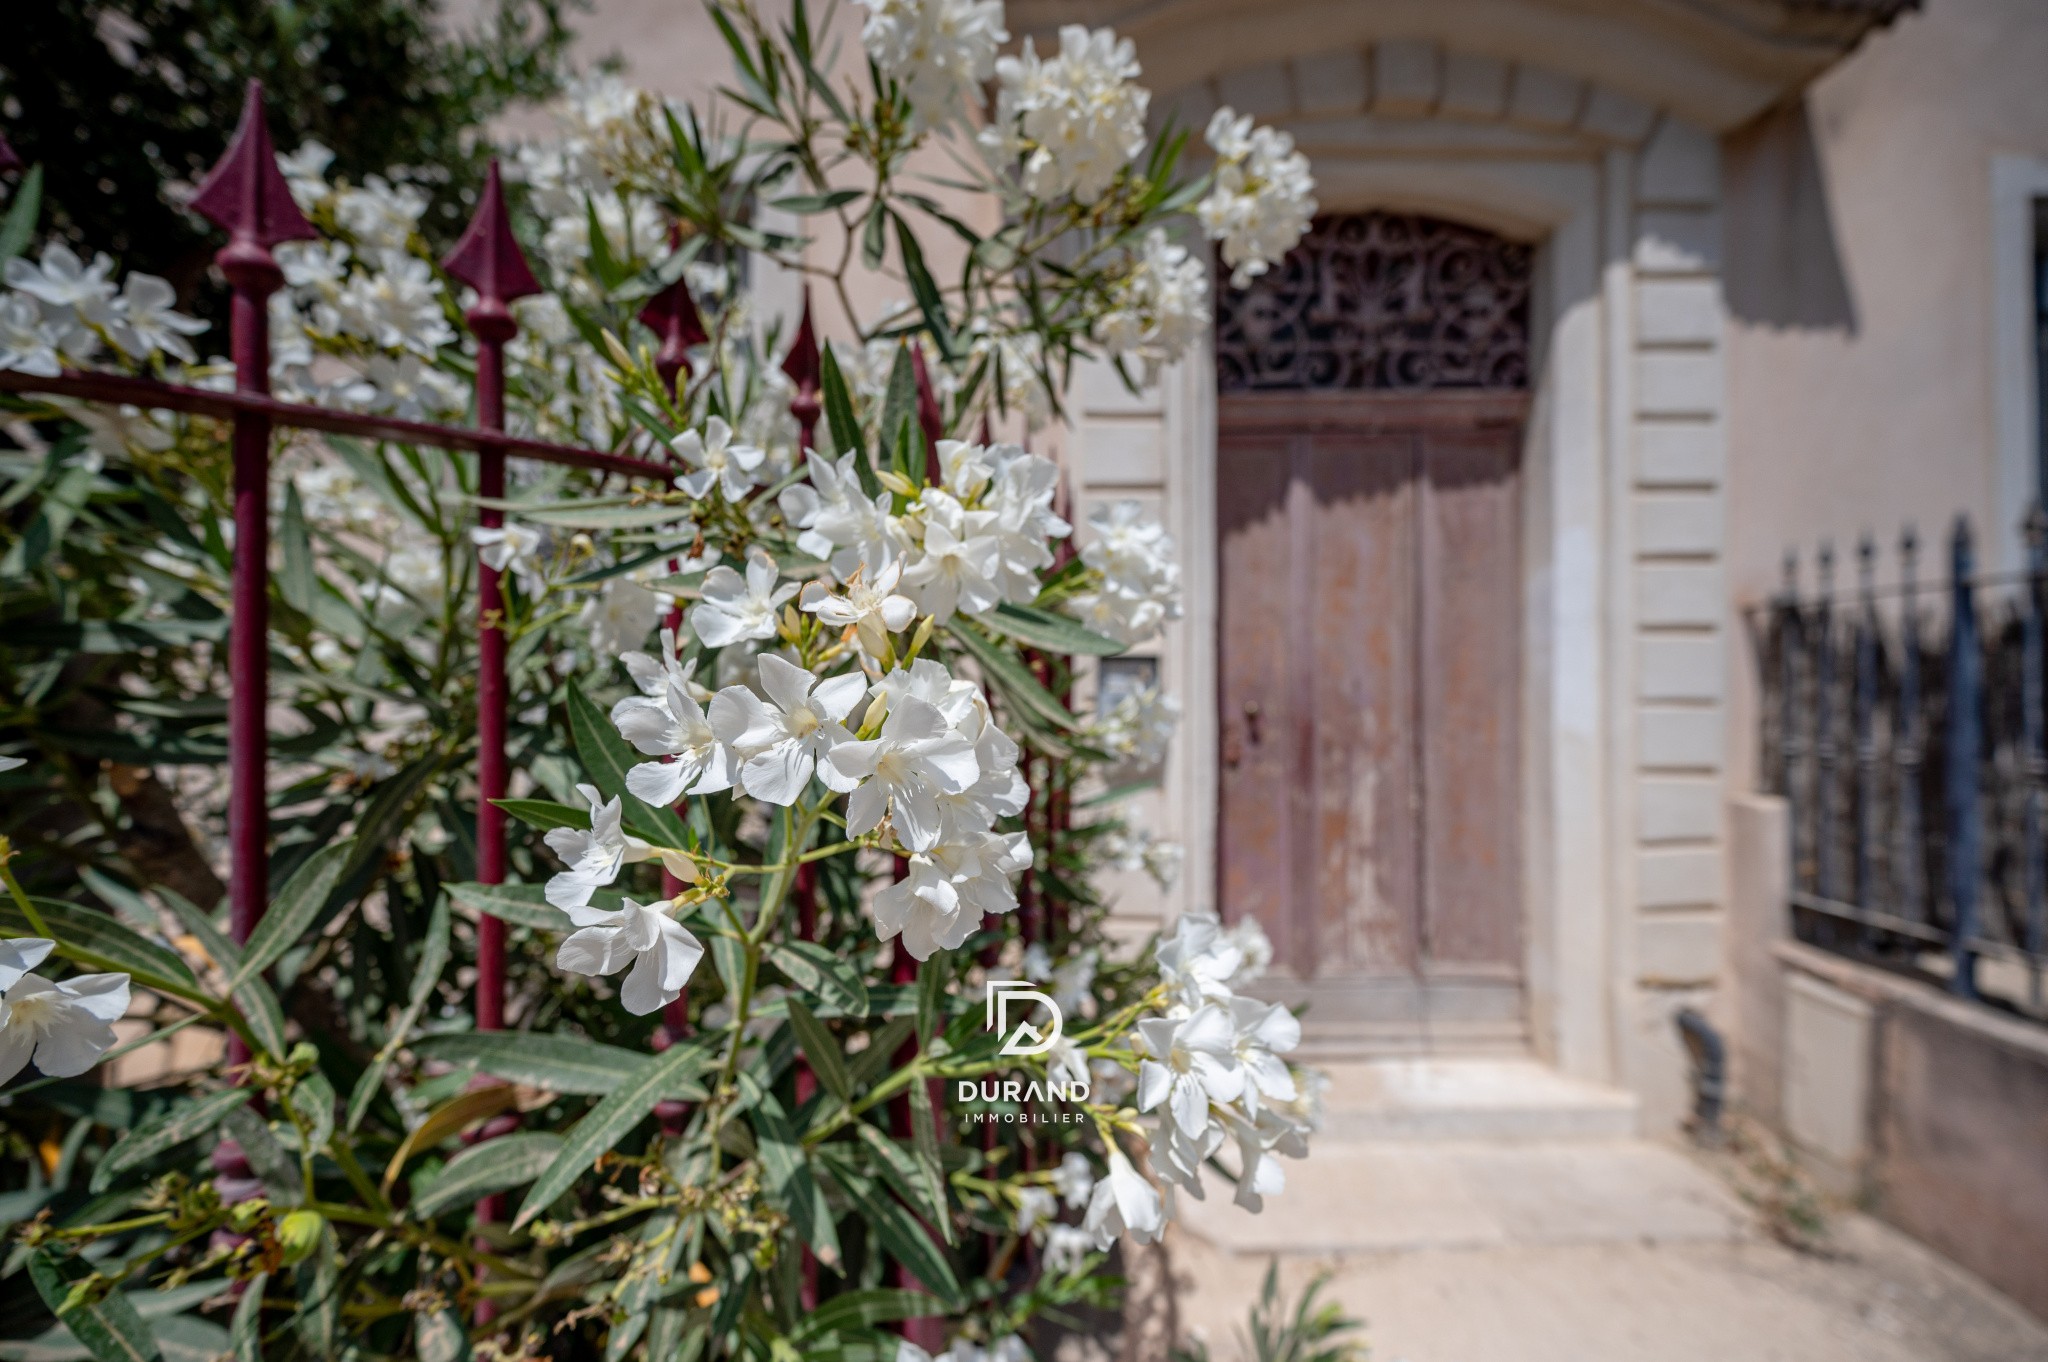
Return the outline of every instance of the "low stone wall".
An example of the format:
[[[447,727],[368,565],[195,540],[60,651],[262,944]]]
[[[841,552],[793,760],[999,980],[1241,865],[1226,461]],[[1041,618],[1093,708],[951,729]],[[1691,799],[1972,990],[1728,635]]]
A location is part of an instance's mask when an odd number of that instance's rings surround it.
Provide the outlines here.
[[[1730,818],[1735,866],[1729,954],[1734,1092],[1739,1105],[1784,1133],[1818,1182],[1932,1246],[2048,1320],[2048,1030],[1951,997],[1936,989],[1790,940],[1786,930],[1783,801],[1748,796],[1733,802]]]

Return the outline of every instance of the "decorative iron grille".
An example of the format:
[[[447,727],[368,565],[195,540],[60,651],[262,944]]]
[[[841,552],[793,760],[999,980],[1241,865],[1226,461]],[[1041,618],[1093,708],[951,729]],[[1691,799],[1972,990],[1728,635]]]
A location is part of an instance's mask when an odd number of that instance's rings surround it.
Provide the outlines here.
[[[1534,249],[1474,228],[1417,215],[1374,212],[1322,217],[1285,261],[1244,290],[1218,288],[1216,353],[1219,391],[1310,390],[1422,391],[1444,389],[1519,390],[1528,386],[1530,277]]]

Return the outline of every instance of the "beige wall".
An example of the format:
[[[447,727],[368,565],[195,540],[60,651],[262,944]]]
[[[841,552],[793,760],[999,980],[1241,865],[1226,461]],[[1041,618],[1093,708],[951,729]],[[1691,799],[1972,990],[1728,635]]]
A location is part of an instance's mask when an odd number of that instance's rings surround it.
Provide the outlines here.
[[[1902,522],[1916,521],[1923,539],[1922,576],[1945,574],[1947,525],[1959,511],[1977,522],[1985,565],[2006,568],[2021,507],[2000,488],[1992,165],[1999,155],[2048,156],[2048,7],[2035,0],[1926,0],[1924,12],[1904,17],[1817,81],[1801,108],[1783,110],[1726,140],[1729,453],[1727,562],[1734,603],[1756,601],[1776,588],[1786,547],[1800,546],[1811,588],[1813,545],[1830,535],[1838,548],[1837,582],[1853,581],[1853,543],[1869,529],[1885,548],[1879,581],[1895,580],[1894,546]],[[1735,651],[1731,770],[1736,788],[1749,789],[1754,767],[1754,657],[1746,645]]]

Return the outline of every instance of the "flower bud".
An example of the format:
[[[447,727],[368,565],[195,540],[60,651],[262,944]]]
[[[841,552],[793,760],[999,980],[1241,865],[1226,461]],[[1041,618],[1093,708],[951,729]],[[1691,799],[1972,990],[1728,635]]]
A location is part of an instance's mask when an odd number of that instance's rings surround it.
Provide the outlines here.
[[[325,1221],[318,1212],[299,1208],[289,1213],[277,1225],[277,1237],[282,1253],[282,1260],[285,1265],[294,1265],[306,1259],[318,1245],[325,1227]]]

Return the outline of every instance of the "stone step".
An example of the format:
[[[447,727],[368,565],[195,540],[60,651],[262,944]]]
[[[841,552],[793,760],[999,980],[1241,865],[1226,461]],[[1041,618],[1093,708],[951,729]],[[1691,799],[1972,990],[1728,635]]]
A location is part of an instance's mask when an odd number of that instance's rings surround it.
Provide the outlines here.
[[[1319,1257],[1336,1254],[1545,1245],[1727,1241],[1753,1234],[1751,1217],[1714,1174],[1675,1149],[1636,1139],[1537,1141],[1357,1141],[1317,1137],[1305,1161],[1283,1161],[1287,1186],[1255,1214],[1233,1203],[1231,1186],[1214,1177],[1205,1200],[1182,1199],[1177,1215],[1179,1229],[1229,1256]]]
[[[1506,1141],[1626,1138],[1636,1133],[1638,1101],[1633,1094],[1566,1076],[1527,1057],[1417,1057],[1311,1062],[1331,1080],[1324,1094],[1323,1138],[1341,1141],[1488,1140]]]
[[[1431,1056],[1501,1058],[1526,1058],[1529,1050],[1526,1028],[1520,1021],[1465,1020],[1453,1021],[1438,1019],[1422,1024],[1411,1021],[1321,1021],[1304,1017],[1302,1039],[1295,1057],[1298,1061],[1323,1066],[1346,1061]]]

